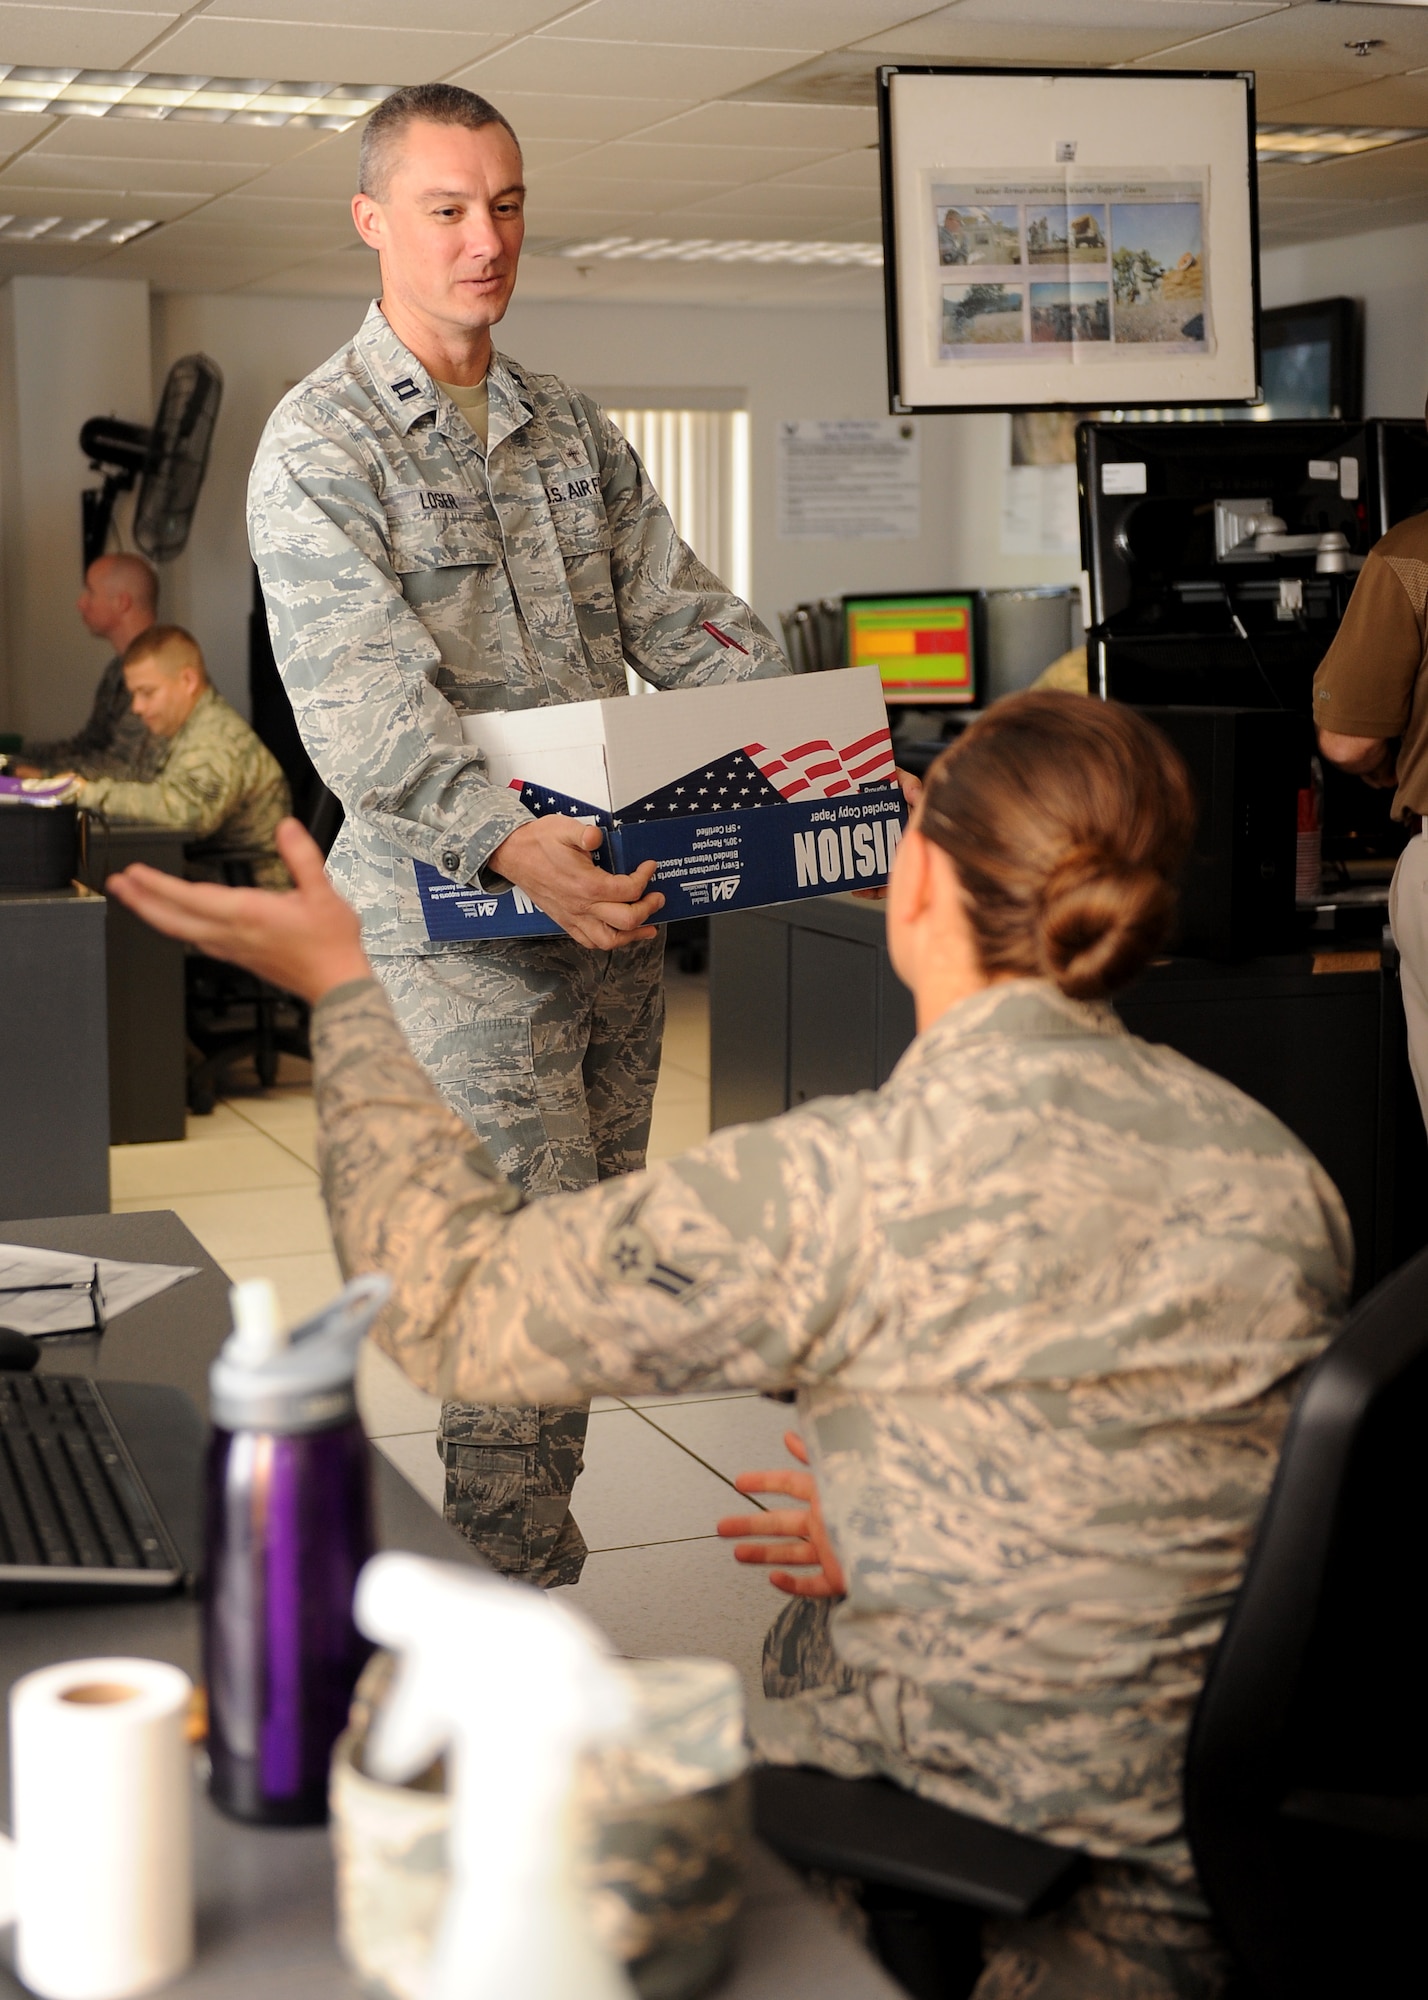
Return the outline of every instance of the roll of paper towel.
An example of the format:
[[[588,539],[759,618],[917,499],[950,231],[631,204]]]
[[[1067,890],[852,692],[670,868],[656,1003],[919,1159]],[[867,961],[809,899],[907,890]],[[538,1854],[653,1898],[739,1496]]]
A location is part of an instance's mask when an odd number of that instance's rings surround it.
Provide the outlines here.
[[[95,1658],[44,1668],[15,1682],[10,1699],[17,1969],[24,1983],[44,2000],[118,2000],[149,1991],[176,1976],[191,1960],[193,1948],[192,1814],[191,1758],[184,1725],[193,1687],[185,1673],[167,1663],[135,1658]]]

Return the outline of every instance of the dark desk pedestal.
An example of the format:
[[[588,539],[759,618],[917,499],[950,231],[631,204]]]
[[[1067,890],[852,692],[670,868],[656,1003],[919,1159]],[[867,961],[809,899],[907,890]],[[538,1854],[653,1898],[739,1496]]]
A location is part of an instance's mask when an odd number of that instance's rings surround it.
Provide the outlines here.
[[[1357,1255],[1356,1294],[1364,1293],[1428,1241],[1428,1148],[1408,1065],[1396,956],[1391,947],[1278,955],[1234,964],[1176,958],[1151,967],[1115,1003],[1133,1033],[1175,1049],[1232,1082],[1268,1108],[1313,1151],[1340,1190],[1353,1226]],[[882,906],[837,897],[721,916],[711,922],[711,1122],[715,1127],[769,1116],[816,1096],[874,1088],[883,1083],[913,1035],[912,1002],[888,964]]]
[[[184,1138],[186,1097],[184,947],[161,935],[111,899],[106,906],[109,1055],[109,1142],[115,1145]],[[100,827],[90,823],[83,874],[86,884],[102,893],[106,877],[137,861],[171,873],[182,873],[187,833],[181,829],[144,825]]]
[[[45,893],[0,895],[0,1214],[11,1216],[62,1215],[109,1209],[109,1093],[105,999],[105,905],[75,888]]]
[[[876,1088],[884,1082],[916,1031],[911,996],[892,971],[886,952],[883,906],[836,896],[716,917],[710,923],[711,1124],[715,1127],[764,1118],[815,1097]]]

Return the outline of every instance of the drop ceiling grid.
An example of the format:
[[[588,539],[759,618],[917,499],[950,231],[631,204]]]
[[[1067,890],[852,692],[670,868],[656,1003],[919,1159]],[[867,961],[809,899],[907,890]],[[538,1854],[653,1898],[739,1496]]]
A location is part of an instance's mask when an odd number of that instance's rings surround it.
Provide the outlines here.
[[[1296,0],[969,0],[923,9],[898,0],[404,0],[217,0],[189,9],[97,4],[18,5],[0,0],[0,60],[391,83],[442,74],[493,95],[528,141],[531,233],[646,233],[877,238],[875,119],[867,103],[726,101],[731,93],[776,97],[783,73],[834,62],[869,74],[879,57],[1259,68],[1262,114],[1364,123],[1428,124],[1428,10]],[[279,288],[366,291],[373,260],[353,247],[346,198],[353,184],[357,135],[216,125],[0,117],[0,208],[152,214],[166,226],[121,250],[64,246],[67,265],[146,275],[164,288]],[[614,266],[592,285],[545,258],[532,260],[527,282],[547,296],[772,297],[878,299],[876,273]],[[1395,217],[1421,200],[1418,175],[1386,153],[1357,180],[1358,162],[1337,163],[1316,200],[1313,167],[1278,173],[1264,191],[1266,241],[1324,234],[1324,216]],[[37,246],[9,246],[0,270],[47,267]],[[1387,46],[1358,59],[1343,47],[1357,30]]]

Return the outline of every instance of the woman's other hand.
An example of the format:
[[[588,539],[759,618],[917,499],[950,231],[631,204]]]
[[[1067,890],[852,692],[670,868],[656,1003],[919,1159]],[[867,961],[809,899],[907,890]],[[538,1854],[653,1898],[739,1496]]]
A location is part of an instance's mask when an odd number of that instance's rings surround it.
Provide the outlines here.
[[[733,1482],[739,1491],[750,1495],[774,1493],[787,1495],[799,1505],[720,1519],[717,1525],[718,1536],[739,1541],[734,1553],[737,1561],[751,1564],[797,1566],[799,1573],[789,1568],[773,1568],[769,1580],[775,1587],[791,1595],[836,1599],[846,1595],[846,1580],[823,1520],[815,1479],[811,1471],[779,1468],[743,1473]],[[800,1435],[792,1431],[784,1433],[784,1446],[806,1469],[809,1457]]]

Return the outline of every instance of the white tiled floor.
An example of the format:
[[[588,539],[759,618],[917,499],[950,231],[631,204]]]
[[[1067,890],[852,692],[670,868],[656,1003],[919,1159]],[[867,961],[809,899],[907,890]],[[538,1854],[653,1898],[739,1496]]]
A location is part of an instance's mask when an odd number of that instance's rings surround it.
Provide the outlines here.
[[[577,1486],[574,1509],[591,1551],[582,1580],[568,1596],[626,1653],[714,1654],[734,1662],[756,1692],[761,1635],[781,1602],[759,1570],[737,1565],[712,1531],[719,1515],[750,1508],[730,1483],[739,1471],[789,1463],[780,1440],[793,1412],[755,1395],[600,1401],[592,1411],[584,1472]],[[299,1318],[331,1296],[341,1283],[317,1186],[314,1105],[298,1064],[286,1064],[280,1086],[266,1094],[230,1097],[209,1118],[189,1118],[187,1140],[111,1151],[114,1209],[172,1208],[235,1280],[260,1275],[273,1279],[286,1318]],[[664,1063],[655,1105],[650,1156],[663,1159],[703,1139],[708,1129],[707,982],[670,970]],[[441,1470],[433,1444],[439,1404],[414,1387],[385,1355],[369,1347],[359,1369],[359,1396],[366,1428],[389,1458],[436,1507],[441,1503]]]

